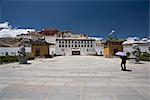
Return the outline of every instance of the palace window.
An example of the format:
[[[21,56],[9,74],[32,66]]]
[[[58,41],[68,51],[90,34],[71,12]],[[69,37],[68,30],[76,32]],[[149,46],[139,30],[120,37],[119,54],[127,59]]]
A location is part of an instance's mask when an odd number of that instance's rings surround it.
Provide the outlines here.
[[[77,44],[77,41],[75,41],[75,44]]]
[[[59,44],[61,44],[61,41],[59,41]]]
[[[86,44],[86,41],[84,41],[84,44]]]

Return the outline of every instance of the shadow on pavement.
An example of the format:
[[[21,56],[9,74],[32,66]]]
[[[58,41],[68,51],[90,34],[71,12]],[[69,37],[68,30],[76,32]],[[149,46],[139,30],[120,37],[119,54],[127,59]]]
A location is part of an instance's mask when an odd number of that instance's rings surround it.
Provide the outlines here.
[[[129,72],[133,70],[127,69],[122,71],[129,71]]]

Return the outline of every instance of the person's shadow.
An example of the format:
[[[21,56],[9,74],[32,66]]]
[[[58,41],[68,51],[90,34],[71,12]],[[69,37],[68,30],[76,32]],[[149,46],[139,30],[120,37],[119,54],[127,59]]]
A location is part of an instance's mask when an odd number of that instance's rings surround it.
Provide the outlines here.
[[[129,72],[133,70],[127,69],[122,71],[129,71]]]

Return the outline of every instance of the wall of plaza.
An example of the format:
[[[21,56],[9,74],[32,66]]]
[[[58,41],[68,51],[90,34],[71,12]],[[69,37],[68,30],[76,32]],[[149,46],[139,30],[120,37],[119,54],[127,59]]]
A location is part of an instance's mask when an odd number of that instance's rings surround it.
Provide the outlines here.
[[[56,50],[55,48],[56,52],[55,51],[56,55],[66,55],[70,56],[68,55],[73,55],[72,52],[79,52],[81,56],[82,55],[92,55],[96,54],[96,52],[94,48],[95,46],[95,40],[91,39],[56,39],[56,44],[55,46]]]
[[[7,51],[8,55],[15,56],[13,55],[18,55],[18,52],[20,47],[0,47],[0,56],[5,56]],[[27,53],[31,53],[31,47],[25,47]]]
[[[146,52],[150,53],[150,43],[140,43],[142,44],[138,44],[139,48],[141,52]],[[127,53],[127,52],[132,53],[134,50],[132,47],[133,44],[123,44],[123,51]]]

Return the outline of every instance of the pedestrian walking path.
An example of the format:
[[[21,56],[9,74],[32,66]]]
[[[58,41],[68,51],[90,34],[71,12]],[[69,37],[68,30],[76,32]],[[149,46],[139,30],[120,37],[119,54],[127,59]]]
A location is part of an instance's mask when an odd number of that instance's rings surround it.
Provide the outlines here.
[[[127,60],[127,68],[133,71],[121,71],[120,63],[121,59],[117,58],[105,58],[97,56],[61,56],[57,57],[48,59],[40,59],[29,61],[32,64],[26,65],[19,65],[15,63],[0,65],[0,100],[149,100],[150,96],[150,66],[148,62],[141,62],[144,64],[134,64]]]

